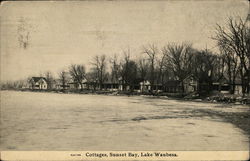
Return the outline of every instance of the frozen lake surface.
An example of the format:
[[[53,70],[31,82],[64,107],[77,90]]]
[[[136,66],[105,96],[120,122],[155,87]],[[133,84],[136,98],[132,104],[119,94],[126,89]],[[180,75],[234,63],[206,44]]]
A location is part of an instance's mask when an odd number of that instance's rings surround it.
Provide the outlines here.
[[[249,141],[248,136],[243,133],[243,131],[232,124],[222,121],[220,118],[197,115],[194,117],[191,111],[195,109],[229,110],[237,112],[247,110],[246,106],[238,106],[218,108],[218,104],[180,101],[137,96],[130,97],[126,96],[83,95],[29,92],[1,91],[1,150],[249,150]]]

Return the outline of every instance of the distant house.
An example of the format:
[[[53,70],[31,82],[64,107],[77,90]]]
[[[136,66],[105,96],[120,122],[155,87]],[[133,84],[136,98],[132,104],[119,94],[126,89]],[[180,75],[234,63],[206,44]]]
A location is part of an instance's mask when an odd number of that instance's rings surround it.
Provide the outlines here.
[[[198,80],[192,75],[191,75],[187,77],[183,80],[184,90],[185,93],[191,93],[197,91],[198,85]]]
[[[125,84],[125,82],[122,78],[121,76],[118,80],[119,84],[118,82],[119,86],[118,84],[118,90],[122,91],[125,90],[129,90],[130,88],[130,86]]]
[[[29,88],[31,89],[35,89],[46,90],[48,88],[48,84],[46,78],[42,77],[32,77],[29,81]]]
[[[78,87],[78,83],[76,82],[70,82],[67,84],[69,87],[69,89],[77,89]]]
[[[183,85],[182,87],[182,82],[179,80],[172,80],[166,81],[163,87],[163,89],[165,92],[174,93],[181,93],[183,92],[187,94],[189,93],[196,92],[198,88],[198,82],[196,78],[192,75],[190,75],[183,80]]]
[[[67,85],[67,88],[72,89],[81,89],[81,85],[82,84],[82,88],[85,89],[87,88],[87,80],[85,79],[81,81],[83,82],[81,84],[79,83],[75,81],[74,81],[67,83],[66,87]]]
[[[57,79],[55,80],[54,80],[52,85],[52,89],[60,90],[65,89],[69,89],[69,85],[65,82],[66,83],[62,84],[61,80]]]
[[[140,91],[138,92],[148,92],[152,91],[157,92],[161,92],[165,90],[163,89],[165,89],[163,84],[159,83],[155,83],[152,85],[149,80],[143,80],[145,81],[140,81],[139,83],[140,87]]]
[[[166,81],[164,85],[164,91],[171,93],[178,93],[182,92],[181,82],[178,80],[168,80],[170,81]]]
[[[104,90],[113,91],[117,91],[119,87],[119,83],[118,82],[120,81],[116,80],[115,80],[110,77],[106,77],[103,82],[101,88]],[[99,85],[97,82],[98,89],[100,89]],[[94,84],[94,83],[95,82],[91,83]]]
[[[235,87],[234,94],[241,95],[243,94],[242,83],[240,79],[236,79],[235,83]],[[249,85],[250,87],[250,83],[249,81]]]
[[[235,84],[235,90],[234,94],[238,94],[242,95],[243,94],[242,81],[240,79],[236,79]],[[249,84],[248,83],[248,87],[250,87],[250,82],[249,82],[248,81],[247,78],[248,80],[247,74],[249,73],[245,73],[244,80],[245,78],[245,83],[248,82]],[[250,96],[250,90],[249,93],[247,93],[247,90],[245,94],[247,94]],[[248,20],[250,16],[249,15],[248,13]]]
[[[97,82],[95,81],[88,81],[84,83],[82,84],[84,84],[83,87],[84,87],[88,90],[95,90],[99,89],[99,86]]]
[[[119,84],[114,82],[106,81],[105,81],[102,86],[103,89],[113,91],[117,91],[119,87]]]
[[[122,78],[121,76],[119,79],[118,88],[118,90],[123,91],[128,91],[141,92],[140,86],[141,86],[140,84],[142,81],[143,80],[139,78],[135,79],[129,81],[131,82],[125,82]]]
[[[140,92],[147,92],[151,90],[151,85],[149,81],[147,80],[143,80],[145,81],[140,82]]]
[[[241,95],[242,95],[243,92],[242,88],[242,84],[238,81],[236,81],[235,86],[234,94]]]

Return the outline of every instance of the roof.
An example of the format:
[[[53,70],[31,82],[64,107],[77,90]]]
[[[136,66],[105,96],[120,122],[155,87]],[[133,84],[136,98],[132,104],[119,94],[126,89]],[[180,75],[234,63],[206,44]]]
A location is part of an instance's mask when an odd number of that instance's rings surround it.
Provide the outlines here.
[[[66,84],[78,84],[78,82],[69,82]]]
[[[181,82],[178,80],[170,80],[166,82],[165,81],[165,86],[175,86],[173,87],[179,86]]]
[[[150,82],[147,80],[143,80],[145,81],[142,81],[141,80],[140,85],[150,85]]]
[[[184,80],[191,78],[197,80],[197,77],[192,74],[191,74],[187,76]]]
[[[34,81],[34,82],[38,82],[39,80],[44,79],[46,82],[46,78],[44,77],[32,77],[31,79],[35,80]]]

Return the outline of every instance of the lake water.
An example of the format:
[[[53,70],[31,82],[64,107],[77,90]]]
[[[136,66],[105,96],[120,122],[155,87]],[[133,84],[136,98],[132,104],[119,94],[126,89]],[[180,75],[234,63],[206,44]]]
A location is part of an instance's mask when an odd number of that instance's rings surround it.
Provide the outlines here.
[[[180,101],[165,99],[161,99],[139,96],[115,96],[93,95],[64,94],[50,93],[1,91],[1,150],[249,150],[249,141],[248,136],[243,133],[243,131],[232,124],[224,122],[219,118],[199,115],[193,116],[192,110],[197,109],[230,110],[236,112],[247,110],[246,106],[225,107],[221,108],[219,104]]]

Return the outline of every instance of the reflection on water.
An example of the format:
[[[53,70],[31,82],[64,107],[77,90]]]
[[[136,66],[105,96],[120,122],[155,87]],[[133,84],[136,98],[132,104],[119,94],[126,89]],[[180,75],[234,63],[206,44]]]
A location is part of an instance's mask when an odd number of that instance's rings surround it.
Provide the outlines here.
[[[144,97],[140,97],[89,95],[65,94],[26,92],[1,91],[1,150],[249,150],[249,141],[247,136],[243,134],[241,130],[237,128],[232,124],[223,122],[220,118],[205,117],[200,114],[191,113],[193,109],[203,109],[226,110],[237,111],[246,110],[244,106],[239,106],[232,108],[218,108],[216,104],[187,102],[163,99],[155,99]]]

